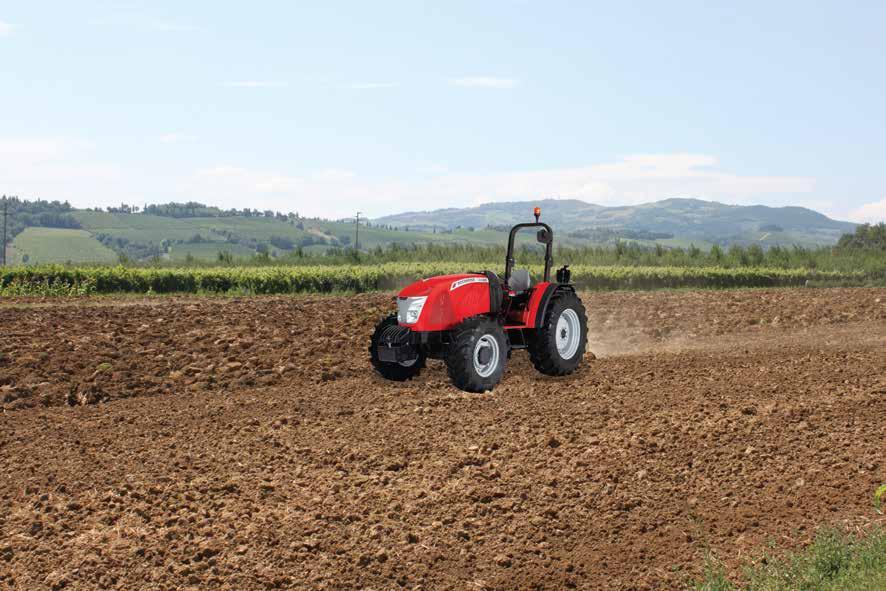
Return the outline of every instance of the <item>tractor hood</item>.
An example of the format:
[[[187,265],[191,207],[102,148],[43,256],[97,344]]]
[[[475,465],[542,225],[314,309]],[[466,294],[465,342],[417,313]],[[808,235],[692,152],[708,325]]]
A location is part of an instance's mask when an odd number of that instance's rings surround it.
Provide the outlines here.
[[[488,283],[488,279],[483,274],[453,274],[451,275],[443,275],[419,280],[405,287],[399,292],[398,297],[413,297],[428,296],[432,291],[444,288],[447,290],[454,290],[466,285],[473,283]]]
[[[417,321],[412,323],[404,322],[402,314],[400,324],[409,327],[415,331],[439,331],[453,328],[466,318],[490,312],[490,291],[489,280],[485,275],[476,273],[466,273],[432,277],[415,282],[402,289],[398,295],[399,303],[406,304],[406,298],[426,298]]]

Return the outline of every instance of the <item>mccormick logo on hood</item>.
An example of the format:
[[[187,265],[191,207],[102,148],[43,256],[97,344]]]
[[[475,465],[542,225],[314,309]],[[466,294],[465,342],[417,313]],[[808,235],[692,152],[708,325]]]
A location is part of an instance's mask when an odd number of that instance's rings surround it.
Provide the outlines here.
[[[466,278],[455,281],[451,284],[450,291],[452,291],[462,286],[474,283],[488,283],[488,277],[469,277],[471,278]]]

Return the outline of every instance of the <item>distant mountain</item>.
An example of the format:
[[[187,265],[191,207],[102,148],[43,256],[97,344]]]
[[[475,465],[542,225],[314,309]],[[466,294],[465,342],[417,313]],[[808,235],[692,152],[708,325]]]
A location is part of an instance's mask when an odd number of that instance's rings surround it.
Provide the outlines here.
[[[593,236],[601,232],[605,234],[622,233],[626,235],[669,235],[676,239],[725,244],[738,243],[825,245],[835,243],[843,233],[853,232],[856,224],[833,220],[808,208],[798,207],[739,206],[688,198],[673,198],[655,202],[632,206],[607,207],[572,199],[548,199],[537,202],[512,202],[490,203],[468,208],[403,213],[379,218],[374,223],[417,230],[500,227],[532,219],[532,208],[537,205],[542,208],[542,219],[561,232],[578,236]]]
[[[510,202],[490,203],[470,208],[451,208],[420,212],[409,212],[392,215],[373,220],[377,223],[399,226],[446,229],[473,227],[477,229],[489,226],[508,226],[532,219],[532,210],[534,206],[542,207],[544,219],[562,229],[575,229],[587,227],[585,222],[608,208],[574,199],[547,199],[537,202]]]

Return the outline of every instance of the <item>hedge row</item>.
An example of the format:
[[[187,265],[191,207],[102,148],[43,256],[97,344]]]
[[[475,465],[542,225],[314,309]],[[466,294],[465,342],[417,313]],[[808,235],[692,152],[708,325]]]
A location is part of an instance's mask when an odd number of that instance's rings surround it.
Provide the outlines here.
[[[387,263],[375,266],[261,267],[177,268],[97,267],[40,266],[7,268],[0,271],[0,295],[86,295],[94,293],[233,293],[256,294],[315,293],[340,291],[361,292],[395,288],[422,277],[466,271],[462,263]],[[805,285],[807,281],[818,283],[860,282],[866,279],[862,273],[825,272],[803,269],[692,267],[610,267],[576,266],[571,268],[573,281],[581,288],[609,290],[618,289],[769,287]],[[536,281],[542,277],[542,267],[530,269]]]

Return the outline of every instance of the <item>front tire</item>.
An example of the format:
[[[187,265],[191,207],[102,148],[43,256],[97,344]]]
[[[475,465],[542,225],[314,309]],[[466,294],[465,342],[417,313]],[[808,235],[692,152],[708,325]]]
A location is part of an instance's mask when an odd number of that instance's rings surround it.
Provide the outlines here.
[[[552,297],[541,326],[537,331],[535,338],[530,341],[528,349],[531,361],[537,370],[545,375],[562,376],[573,373],[582,361],[587,346],[587,319],[585,309],[577,295],[571,291],[558,291]]]
[[[502,326],[491,318],[481,316],[467,319],[453,331],[453,337],[446,355],[445,361],[451,381],[457,388],[470,392],[480,393],[490,390],[501,381],[505,370],[509,349],[507,337]]]
[[[370,350],[371,363],[376,372],[384,378],[393,381],[406,381],[416,377],[425,366],[426,355],[420,348],[417,352],[417,358],[407,362],[387,362],[379,360],[378,349],[380,336],[384,330],[390,326],[398,324],[396,315],[391,315],[379,322],[371,338],[369,352]]]

